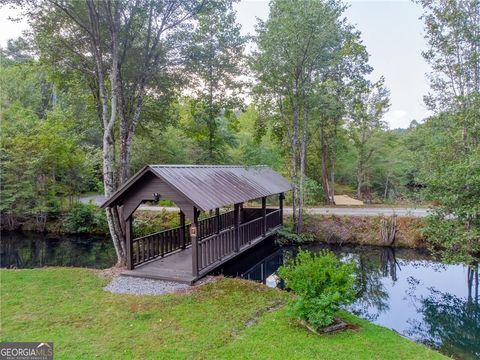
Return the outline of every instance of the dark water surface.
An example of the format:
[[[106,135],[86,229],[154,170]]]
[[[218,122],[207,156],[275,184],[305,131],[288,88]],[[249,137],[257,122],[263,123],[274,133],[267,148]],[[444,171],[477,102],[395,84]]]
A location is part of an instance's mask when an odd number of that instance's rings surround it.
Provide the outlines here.
[[[435,260],[424,251],[375,247],[356,247],[316,245],[302,248],[312,251],[328,248],[344,259],[353,259],[357,264],[358,292],[359,296],[356,302],[349,307],[350,311],[367,320],[392,329],[409,338],[435,348],[450,356],[460,359],[480,359],[480,303],[478,267],[473,270],[463,265],[447,265]],[[241,262],[230,262],[218,271],[228,276],[237,276],[262,282],[272,287],[283,286],[275,273],[286,257],[294,256],[296,248],[281,249],[269,244],[265,244],[260,248],[241,256]]]
[[[447,265],[433,259],[428,253],[415,250],[372,247],[356,247],[315,245],[303,248],[313,251],[328,248],[344,259],[352,259],[358,264],[358,300],[348,309],[356,314],[377,324],[388,327],[411,339],[426,344],[458,359],[480,359],[480,304],[478,268],[473,270],[465,265]],[[8,232],[2,233],[0,251],[0,265],[4,268],[30,268],[48,266],[75,266],[97,268],[106,268],[115,264],[115,252],[110,240],[101,237],[83,236],[66,236],[56,237],[27,233]],[[279,248],[267,240],[224,265],[215,272],[262,282],[272,287],[283,286],[275,273],[286,257],[294,256],[296,248]]]
[[[68,266],[98,268],[108,268],[115,264],[116,256],[111,240],[104,237],[86,236],[59,236],[22,232],[2,232],[0,244],[0,266],[3,268],[34,268],[48,266]]]

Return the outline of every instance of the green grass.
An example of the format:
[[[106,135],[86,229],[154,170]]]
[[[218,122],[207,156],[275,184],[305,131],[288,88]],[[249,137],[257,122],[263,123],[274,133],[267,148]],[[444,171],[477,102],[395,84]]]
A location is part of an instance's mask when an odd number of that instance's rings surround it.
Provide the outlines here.
[[[113,295],[102,290],[107,281],[99,278],[95,272],[87,269],[46,268],[27,270],[1,270],[1,341],[54,341],[56,359],[236,359],[442,359],[442,355],[423,346],[412,342],[387,329],[372,324],[345,313],[340,316],[361,326],[357,329],[331,335],[314,335],[298,325],[285,315],[284,305],[288,296],[285,292],[238,279],[224,279],[205,285],[190,293],[158,296]]]

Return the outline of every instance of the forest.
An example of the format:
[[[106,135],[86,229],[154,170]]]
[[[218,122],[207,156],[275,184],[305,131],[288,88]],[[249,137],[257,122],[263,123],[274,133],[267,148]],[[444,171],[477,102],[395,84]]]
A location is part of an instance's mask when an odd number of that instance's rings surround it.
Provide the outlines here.
[[[295,188],[286,203],[293,208],[294,232],[302,232],[305,208],[316,205],[334,205],[334,195],[346,194],[372,204],[427,204],[435,209],[424,231],[433,243],[445,249],[448,258],[470,261],[480,250],[480,3],[476,1],[435,2],[420,0],[428,49],[422,54],[430,66],[430,92],[425,95],[425,103],[434,115],[424,119],[413,119],[407,129],[390,129],[383,117],[390,107],[389,91],[383,78],[373,78],[368,51],[359,32],[345,17],[346,4],[336,0],[301,1],[271,0],[268,20],[258,20],[255,33],[244,37],[231,0],[97,1],[74,2],[55,0],[40,2],[2,0],[2,4],[18,8],[29,21],[29,30],[20,38],[11,40],[0,52],[1,184],[0,210],[3,228],[15,229],[23,222],[33,219],[41,230],[49,219],[63,217],[76,207],[81,194],[102,193],[109,196],[145,164],[212,164],[267,165],[290,179]],[[108,209],[106,219],[114,244],[124,238],[115,209]]]

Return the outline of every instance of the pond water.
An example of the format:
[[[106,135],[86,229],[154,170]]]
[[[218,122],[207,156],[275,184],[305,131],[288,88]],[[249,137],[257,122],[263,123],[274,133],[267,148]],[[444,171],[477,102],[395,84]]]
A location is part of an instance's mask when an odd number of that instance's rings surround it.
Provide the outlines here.
[[[388,327],[413,340],[424,343],[458,359],[480,359],[480,301],[478,268],[475,272],[463,265],[447,265],[437,261],[423,251],[373,247],[356,247],[316,245],[303,247],[314,252],[328,248],[344,259],[352,259],[358,264],[358,300],[348,308],[359,316],[380,325]],[[2,233],[0,251],[0,265],[4,268],[28,268],[48,266],[75,266],[97,268],[106,268],[115,264],[115,252],[110,241],[102,237],[82,236],[68,236],[56,237],[27,233],[7,232]],[[286,257],[294,256],[296,248],[277,248],[271,240],[264,242],[224,265],[215,272],[262,282],[272,287],[283,286],[275,273]]]
[[[344,259],[353,259],[357,264],[358,291],[359,296],[356,302],[349,307],[350,311],[363,318],[396,331],[404,336],[437,349],[446,354],[459,359],[480,359],[480,304],[478,268],[474,271],[463,265],[447,265],[437,261],[424,251],[374,247],[356,247],[316,245],[303,247],[308,250],[315,251],[328,248]],[[240,261],[230,262],[216,272],[230,276],[239,276],[244,278],[262,282],[271,287],[283,286],[275,273],[286,257],[294,256],[296,248],[279,248],[267,243],[251,252],[242,255]]]
[[[115,264],[116,258],[115,251],[110,240],[104,237],[84,236],[54,236],[35,233],[19,232],[2,232],[0,246],[0,266],[3,268],[32,268],[48,266],[68,266],[98,268],[108,268]]]

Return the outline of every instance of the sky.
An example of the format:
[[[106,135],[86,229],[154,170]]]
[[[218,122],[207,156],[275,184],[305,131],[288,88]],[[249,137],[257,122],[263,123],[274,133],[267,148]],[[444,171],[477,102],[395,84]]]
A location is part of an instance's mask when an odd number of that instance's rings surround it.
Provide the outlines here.
[[[389,1],[385,0],[372,0],[368,1],[356,0],[347,1],[348,8],[345,13],[346,18],[362,33],[362,39],[370,56],[370,63],[374,69],[371,79],[375,81],[384,75],[386,87],[390,90],[391,107],[384,118],[390,128],[407,128],[412,120],[420,121],[430,115],[423,102],[423,97],[428,91],[428,82],[425,74],[430,70],[420,53],[427,48],[423,33],[423,23],[419,18],[421,14],[421,7],[408,0]],[[268,0],[242,0],[236,7],[238,20],[242,27],[242,32],[253,34],[257,17],[265,21],[268,17]]]
[[[368,1],[360,0],[350,0],[345,15],[351,24],[355,25],[362,34],[362,39],[370,55],[370,64],[375,68],[370,79],[377,80],[384,75],[386,87],[390,90],[391,106],[384,119],[392,129],[408,127],[412,120],[420,121],[430,114],[423,102],[423,97],[428,91],[428,84],[426,76],[429,68],[421,56],[421,51],[426,49],[426,45],[423,35],[423,25],[420,19],[421,13],[421,7],[408,0],[372,0]],[[254,27],[258,18],[265,20],[268,16],[269,9],[267,0],[242,0],[236,6],[238,22],[242,25],[242,33],[247,34],[254,34]],[[15,23],[8,20],[8,16],[16,16],[16,11],[3,7],[0,12],[0,46],[5,46],[9,38],[14,38],[19,36],[23,30],[27,28],[26,22]]]

